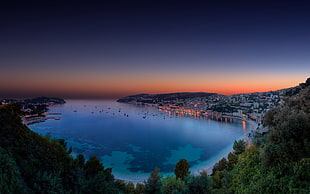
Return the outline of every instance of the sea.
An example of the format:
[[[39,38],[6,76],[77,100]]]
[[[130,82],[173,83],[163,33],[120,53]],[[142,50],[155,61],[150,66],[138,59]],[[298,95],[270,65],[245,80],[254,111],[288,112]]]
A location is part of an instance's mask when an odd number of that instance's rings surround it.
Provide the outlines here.
[[[121,103],[111,100],[67,100],[65,104],[50,106],[48,112],[52,115],[56,113],[60,118],[59,120],[50,119],[40,122],[29,124],[30,129],[40,134],[44,135],[48,134],[54,138],[63,138],[73,149],[72,156],[75,157],[79,154],[83,154],[87,159],[94,154],[100,159],[103,164],[104,168],[111,168],[115,178],[135,182],[141,182],[147,179],[152,171],[156,168],[160,168],[161,175],[165,176],[173,174],[176,163],[181,159],[186,159],[190,164],[190,169],[191,173],[197,173],[211,166],[229,152],[232,148],[234,141],[243,138],[246,134],[249,128],[244,122],[236,120],[229,122],[212,120],[204,117],[182,116],[172,114],[159,110],[155,107]]]

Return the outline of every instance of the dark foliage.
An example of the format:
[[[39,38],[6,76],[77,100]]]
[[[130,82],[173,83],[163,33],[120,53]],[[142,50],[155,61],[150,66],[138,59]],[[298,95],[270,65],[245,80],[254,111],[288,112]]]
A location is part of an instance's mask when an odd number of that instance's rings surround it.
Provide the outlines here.
[[[234,152],[237,156],[238,155],[244,152],[245,151],[246,143],[244,140],[237,140],[239,141],[235,141],[233,146]]]
[[[265,118],[264,123],[269,126],[270,131],[267,135],[267,140],[264,146],[261,151],[261,155],[262,161],[265,166],[274,166],[283,163],[292,162],[296,162],[302,159],[310,156],[310,86],[300,93],[300,98],[292,97],[288,99],[285,106],[275,108],[266,114]]]
[[[160,173],[159,175],[160,169],[158,168],[156,168],[151,174],[150,176],[145,183],[145,192],[151,194],[161,193],[160,192],[161,182],[160,177],[161,179]]]
[[[310,78],[308,78],[305,83],[301,83],[300,85],[302,88],[306,88],[306,87],[310,86]]]
[[[122,193],[123,191],[115,181],[110,169],[105,169],[98,159],[94,156],[85,162],[84,156],[80,155],[74,159],[69,154],[72,150],[71,148],[67,149],[67,145],[65,141],[61,139],[52,139],[48,136],[42,136],[30,130],[29,128],[22,124],[19,115],[20,106],[17,104],[11,104],[0,107],[0,191],[4,191],[7,193]]]
[[[187,161],[186,159],[180,159],[178,163],[177,163],[175,168],[174,171],[174,172],[176,176],[176,178],[180,178],[181,180],[185,179],[183,178],[187,176],[191,173],[189,171],[190,165]]]
[[[269,127],[269,132],[263,137],[263,141],[257,146],[252,145],[246,149],[245,142],[239,141],[235,141],[233,148],[235,152],[228,154],[228,162],[224,158],[216,164],[213,170],[211,189],[213,193],[310,193],[310,106],[310,89],[309,84],[310,78],[305,84],[301,84],[302,88],[296,87],[287,92],[288,97],[286,97],[284,105],[278,106],[270,110],[265,114],[264,121],[264,125]]]
[[[208,176],[207,172],[204,171],[199,174],[200,175],[192,176],[193,175],[188,176],[185,178],[185,182],[188,187],[188,193],[193,194],[206,194],[211,192],[210,189],[211,182],[211,178]]]

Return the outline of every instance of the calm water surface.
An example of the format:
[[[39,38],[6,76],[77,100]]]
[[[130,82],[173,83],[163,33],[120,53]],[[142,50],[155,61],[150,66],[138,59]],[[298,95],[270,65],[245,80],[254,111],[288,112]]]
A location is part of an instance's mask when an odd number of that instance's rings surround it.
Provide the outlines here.
[[[50,133],[53,137],[64,138],[73,148],[73,155],[82,154],[87,157],[95,155],[101,160],[105,168],[109,167],[113,167],[113,173],[117,178],[135,181],[140,181],[147,178],[152,170],[158,166],[164,175],[173,173],[175,165],[182,157],[191,163],[191,172],[194,172],[210,165],[220,158],[223,154],[231,150],[234,140],[239,139],[243,137],[247,128],[239,122],[228,123],[196,118],[168,116],[165,112],[160,112],[155,108],[118,103],[114,101],[76,100],[69,100],[63,105],[51,106],[49,112],[52,113],[62,113],[60,120],[48,120],[44,122],[31,124],[29,127],[33,130],[41,134]]]

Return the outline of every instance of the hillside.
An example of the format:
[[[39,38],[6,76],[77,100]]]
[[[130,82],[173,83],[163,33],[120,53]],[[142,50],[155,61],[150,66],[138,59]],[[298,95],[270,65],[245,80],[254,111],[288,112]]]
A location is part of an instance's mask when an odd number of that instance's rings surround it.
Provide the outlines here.
[[[220,94],[213,93],[195,92],[197,93],[187,92],[183,92],[181,93],[177,93],[157,94],[141,94],[129,96],[124,97],[117,100],[117,102],[122,102],[126,103],[131,102],[139,102],[152,103],[156,103],[164,101],[170,101],[180,99],[184,99],[200,97],[208,97],[218,95]]]
[[[65,102],[65,100],[61,98],[51,97],[35,97],[37,98],[25,99],[23,102],[27,104],[64,104]]]
[[[214,168],[212,177],[213,183],[213,192],[218,193],[310,193],[310,79],[305,83],[286,92],[289,96],[284,97],[285,103],[270,110],[265,114],[263,124],[269,127],[269,131],[262,141],[258,141],[258,135],[256,140],[254,139],[255,144],[248,147],[244,152],[237,156],[233,154],[228,155],[228,159],[223,158]]]

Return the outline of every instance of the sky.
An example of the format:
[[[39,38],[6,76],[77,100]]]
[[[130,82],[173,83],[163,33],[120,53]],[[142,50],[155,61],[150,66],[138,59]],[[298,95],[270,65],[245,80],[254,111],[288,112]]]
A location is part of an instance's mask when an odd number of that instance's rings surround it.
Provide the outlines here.
[[[8,1],[0,3],[0,98],[12,97],[56,96],[66,98],[114,98],[141,93],[200,92],[212,92],[228,95],[240,93],[259,92],[281,89],[296,86],[310,77],[310,4],[305,1],[265,0],[255,1],[180,1],[165,0],[124,1],[118,0],[110,1],[59,1],[55,0],[37,1]]]

